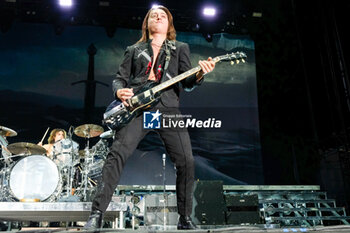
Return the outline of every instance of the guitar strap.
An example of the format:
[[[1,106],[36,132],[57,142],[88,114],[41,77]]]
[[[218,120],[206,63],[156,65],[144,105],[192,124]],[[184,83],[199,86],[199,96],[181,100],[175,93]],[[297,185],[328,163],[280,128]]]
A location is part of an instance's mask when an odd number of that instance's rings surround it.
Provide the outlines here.
[[[168,40],[166,40],[165,45],[165,51],[166,55],[164,68],[163,70],[163,74],[160,80],[164,80],[165,76],[166,76],[166,72],[168,68],[171,56],[170,50],[170,46],[168,46]]]

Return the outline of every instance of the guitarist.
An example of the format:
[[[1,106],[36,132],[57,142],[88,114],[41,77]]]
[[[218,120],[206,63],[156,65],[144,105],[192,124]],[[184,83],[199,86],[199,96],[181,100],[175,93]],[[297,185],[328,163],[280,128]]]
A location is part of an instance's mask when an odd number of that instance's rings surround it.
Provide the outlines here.
[[[113,84],[113,89],[115,96],[128,107],[126,100],[130,98],[148,82],[163,82],[184,72],[191,69],[189,45],[175,40],[176,34],[171,13],[163,6],[158,6],[149,10],[144,19],[142,27],[142,37],[137,43],[127,48]],[[107,208],[120,178],[122,170],[127,159],[133,152],[141,140],[148,132],[142,128],[142,115],[134,118],[131,122],[116,133],[114,141],[103,168],[102,180],[93,201],[91,214],[84,228],[101,228],[103,215]],[[196,227],[191,220],[194,173],[194,160],[188,130],[171,128],[157,130],[172,161],[176,164],[177,178],[176,182],[177,204],[179,216],[178,229],[192,229]],[[166,113],[180,114],[179,108],[179,98],[180,86],[178,82],[162,93],[160,102],[150,110],[165,109]],[[214,70],[215,62],[210,58],[206,61],[198,61],[201,69],[197,74],[189,77],[180,83],[185,90],[191,90],[203,81],[203,75]]]

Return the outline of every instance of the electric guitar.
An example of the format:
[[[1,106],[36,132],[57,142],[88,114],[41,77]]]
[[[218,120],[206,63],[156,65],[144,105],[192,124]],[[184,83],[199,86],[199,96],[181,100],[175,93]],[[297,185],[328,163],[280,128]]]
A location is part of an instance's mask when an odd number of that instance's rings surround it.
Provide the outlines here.
[[[171,86],[181,81],[194,74],[195,74],[201,70],[200,66],[197,66],[171,79],[159,84],[155,82],[149,82],[131,98],[125,101],[130,105],[125,107],[122,102],[118,100],[114,100],[107,108],[104,114],[102,123],[111,129],[115,130],[119,130],[126,125],[135,117],[139,115],[146,109],[150,108],[154,106],[159,102],[161,93],[166,89]],[[242,52],[233,53],[215,57],[213,60],[216,63],[220,61],[230,61],[232,65],[236,63],[237,64],[240,62],[245,62],[246,54]]]

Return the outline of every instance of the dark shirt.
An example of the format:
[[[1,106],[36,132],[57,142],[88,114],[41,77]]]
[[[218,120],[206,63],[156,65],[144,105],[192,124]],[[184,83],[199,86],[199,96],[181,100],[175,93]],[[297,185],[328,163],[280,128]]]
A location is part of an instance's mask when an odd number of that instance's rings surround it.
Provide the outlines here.
[[[126,48],[123,60],[119,67],[116,77],[113,82],[113,93],[116,95],[117,90],[124,88],[133,88],[134,93],[137,93],[148,80],[153,61],[153,50],[151,46],[151,39],[146,42],[139,42]],[[190,52],[188,44],[182,42],[166,40],[161,47],[156,63],[153,67],[155,76],[161,82],[166,81],[192,68],[189,56],[190,56]],[[167,107],[178,107],[179,103],[180,85],[177,83],[166,90],[161,96],[161,102]],[[196,83],[196,79],[195,74],[181,81],[182,86],[186,91],[190,91],[200,84]],[[165,75],[163,75],[163,71],[165,63],[166,54],[165,49],[170,49],[171,56],[168,68]]]

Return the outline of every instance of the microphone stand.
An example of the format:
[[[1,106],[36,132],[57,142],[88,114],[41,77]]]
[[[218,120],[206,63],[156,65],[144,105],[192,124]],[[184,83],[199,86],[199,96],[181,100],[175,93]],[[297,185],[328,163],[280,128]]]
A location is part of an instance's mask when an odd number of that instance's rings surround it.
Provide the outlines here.
[[[164,197],[163,206],[163,225],[165,231],[166,229],[166,205],[167,207],[166,198],[166,179],[165,174],[166,160],[166,156],[165,152],[162,156],[163,166],[163,199]]]

